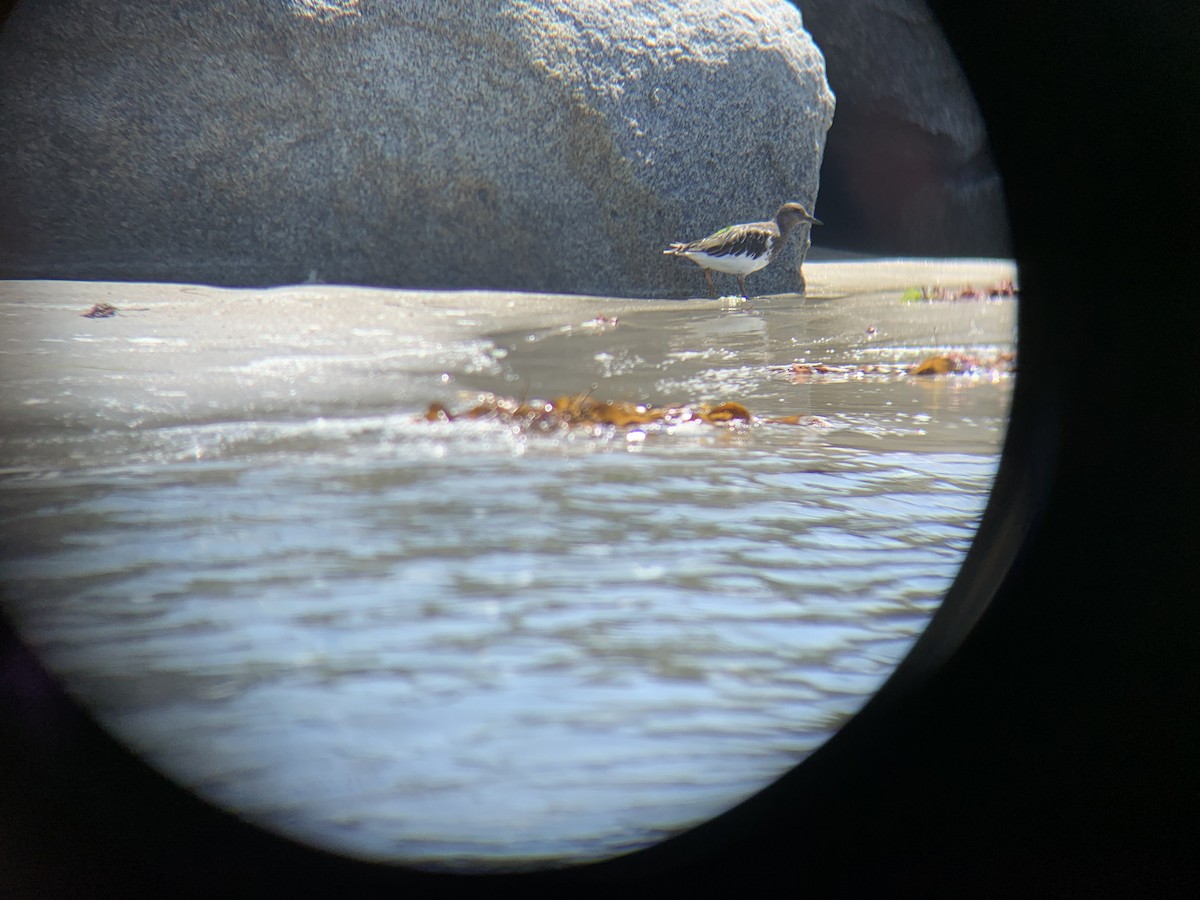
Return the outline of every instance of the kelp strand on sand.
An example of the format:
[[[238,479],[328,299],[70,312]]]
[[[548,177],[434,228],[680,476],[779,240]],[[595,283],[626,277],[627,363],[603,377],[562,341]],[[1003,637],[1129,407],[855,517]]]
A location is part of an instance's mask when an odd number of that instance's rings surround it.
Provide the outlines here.
[[[829,427],[830,421],[818,415],[756,416],[744,405],[735,401],[657,407],[628,401],[598,400],[590,394],[563,395],[551,400],[528,400],[489,394],[480,394],[471,406],[455,412],[440,402],[432,402],[418,420],[433,423],[447,423],[476,420],[494,420],[513,425],[526,432],[548,432],[581,428],[613,428],[621,430],[659,429],[692,423],[721,426],[783,425]],[[927,358],[916,365],[880,364],[864,366],[838,366],[821,363],[797,363],[777,369],[799,382],[813,379],[846,380],[870,377],[899,377],[941,375],[980,375],[992,377],[1015,370],[1015,355],[1004,352],[989,360],[958,352],[949,352]]]
[[[957,290],[945,288],[939,285],[910,288],[901,295],[900,300],[905,303],[970,300],[994,300],[1014,298],[1018,295],[1019,290],[1011,279],[1004,279],[997,284],[980,289],[969,286]]]
[[[609,427],[624,430],[635,430],[649,427],[662,428],[694,423],[724,426],[767,424],[826,426],[830,423],[819,416],[756,417],[743,405],[736,402],[658,407],[624,401],[598,400],[587,394],[565,395],[549,401],[535,400],[529,402],[489,394],[480,396],[474,405],[460,412],[453,412],[441,403],[432,403],[420,419],[429,422],[453,422],[485,419],[502,421],[517,426],[523,431],[555,431],[579,428]]]
[[[840,381],[870,378],[900,378],[910,376],[949,375],[973,375],[989,377],[1015,372],[1016,368],[1015,354],[1011,352],[1002,352],[993,357],[984,357],[956,351],[950,351],[930,356],[915,365],[884,363],[860,365],[837,365],[822,363],[794,363],[788,366],[777,366],[772,369],[788,375],[797,381],[823,380],[830,381]]]

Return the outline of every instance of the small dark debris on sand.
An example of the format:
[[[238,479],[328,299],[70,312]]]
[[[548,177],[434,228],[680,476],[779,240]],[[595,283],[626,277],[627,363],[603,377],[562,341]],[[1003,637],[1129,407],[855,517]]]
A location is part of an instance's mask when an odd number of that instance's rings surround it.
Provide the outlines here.
[[[122,309],[108,303],[99,303],[94,305],[88,310],[80,314],[81,317],[94,318],[107,318],[120,315],[130,311],[137,312],[149,311],[149,308]]]
[[[80,314],[82,317],[93,318],[106,318],[118,315],[119,311],[117,307],[107,303],[94,304],[89,310]]]

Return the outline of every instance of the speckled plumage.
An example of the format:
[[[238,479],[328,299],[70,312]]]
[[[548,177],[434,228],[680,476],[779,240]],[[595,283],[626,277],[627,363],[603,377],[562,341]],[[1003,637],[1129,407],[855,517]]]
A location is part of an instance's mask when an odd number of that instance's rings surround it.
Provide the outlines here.
[[[717,271],[736,275],[742,295],[746,297],[745,276],[765,267],[777,257],[791,231],[800,224],[820,224],[801,203],[790,202],[781,205],[773,220],[728,226],[698,241],[672,243],[663,254],[687,258],[702,268],[710,295],[716,294],[710,271]]]

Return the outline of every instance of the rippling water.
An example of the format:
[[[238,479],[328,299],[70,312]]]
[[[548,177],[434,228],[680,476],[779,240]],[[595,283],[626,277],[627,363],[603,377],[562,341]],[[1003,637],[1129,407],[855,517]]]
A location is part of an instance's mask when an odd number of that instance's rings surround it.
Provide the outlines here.
[[[901,306],[872,297],[626,315],[616,327],[544,329],[487,335],[483,355],[493,362],[412,374],[397,405],[327,402],[321,409],[140,427],[63,428],[5,439],[3,578],[8,611],[39,654],[111,729],[156,766],[199,793],[277,831],[358,856],[425,864],[590,859],[645,845],[732,806],[802,760],[871,696],[921,632],[961,563],[992,485],[1012,387],[1008,377],[803,380],[773,366],[799,359],[832,362],[916,361],[928,348],[1009,349],[1013,325],[1012,302]],[[461,406],[480,388],[539,397],[593,388],[598,396],[666,402],[739,399],[762,415],[821,414],[828,426],[687,427],[636,433],[522,434],[497,421],[423,423],[415,394]]]

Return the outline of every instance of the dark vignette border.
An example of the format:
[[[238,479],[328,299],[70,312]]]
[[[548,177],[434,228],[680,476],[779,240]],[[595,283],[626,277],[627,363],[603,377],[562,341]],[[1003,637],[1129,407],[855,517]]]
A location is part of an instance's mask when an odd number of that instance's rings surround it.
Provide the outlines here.
[[[1199,329],[1197,178],[1192,141],[1198,134],[1200,18],[1182,5],[1131,6],[1110,0],[976,4],[930,0],[980,101],[1005,183],[1022,286],[1018,376],[1010,430],[992,502],[961,574],[920,644],[875,699],[828,744],[770,789],[709,824],[656,848],[604,864],[531,875],[448,877],[349,862],[264,833],[202,803],[138,763],[69,701],[0,622],[0,886],[11,897],[79,897],[411,894],[488,897],[510,890],[538,896],[595,888],[637,893],[736,891],[745,896],[871,897],[1192,896],[1200,882],[1200,723],[1194,644],[1200,643],[1200,530],[1197,526],[1195,347]]]

